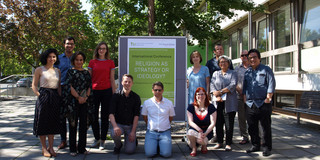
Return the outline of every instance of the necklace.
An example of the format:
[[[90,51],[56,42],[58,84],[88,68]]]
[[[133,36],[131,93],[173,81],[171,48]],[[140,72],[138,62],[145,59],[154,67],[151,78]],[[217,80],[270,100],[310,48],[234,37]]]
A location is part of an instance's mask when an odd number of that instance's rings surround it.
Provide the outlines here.
[[[199,108],[199,112],[204,112],[205,110],[205,108]]]

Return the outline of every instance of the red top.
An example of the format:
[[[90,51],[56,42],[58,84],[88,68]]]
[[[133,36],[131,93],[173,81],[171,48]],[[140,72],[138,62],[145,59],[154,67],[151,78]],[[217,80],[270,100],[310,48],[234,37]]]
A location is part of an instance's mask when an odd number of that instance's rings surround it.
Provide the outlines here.
[[[94,60],[90,60],[88,68],[92,70],[92,89],[95,90],[103,90],[107,89],[111,87],[110,74],[111,70],[115,68],[115,66],[113,60],[108,60],[92,59]]]
[[[207,114],[203,115],[200,115],[195,112],[196,116],[200,119],[198,120],[204,120],[204,118],[205,118]]]

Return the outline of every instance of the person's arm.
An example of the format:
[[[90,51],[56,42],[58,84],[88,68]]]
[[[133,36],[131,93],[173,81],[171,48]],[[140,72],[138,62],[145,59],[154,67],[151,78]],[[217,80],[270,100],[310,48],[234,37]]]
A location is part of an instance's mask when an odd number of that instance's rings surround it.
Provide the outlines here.
[[[210,76],[208,77],[206,77],[206,88],[207,94],[209,98],[209,102],[211,97],[209,96],[210,94]]]
[[[216,124],[217,111],[216,111],[210,115],[210,124],[207,129],[205,133],[204,133],[206,137],[210,132],[211,132]]]
[[[117,125],[117,124],[115,120],[114,114],[109,114],[109,119],[113,127],[113,129],[115,136],[119,136],[117,137],[121,136],[122,132],[121,130]]]
[[[275,86],[276,84],[274,75],[271,69],[269,68],[268,67],[267,77],[268,87],[267,92],[267,96],[265,100],[265,103],[270,103],[272,99],[273,94],[275,91]]]
[[[39,66],[35,71],[33,78],[32,85],[32,89],[35,95],[37,96],[41,95],[40,94],[38,90],[38,86],[41,74],[40,75],[41,71],[41,69]]]
[[[147,126],[148,123],[148,116],[147,115],[143,115],[143,119],[145,122]]]
[[[173,118],[173,116],[169,116],[169,118],[170,124],[172,122]]]
[[[62,91],[61,88],[61,72],[58,68],[59,78],[59,80],[58,85],[59,83],[58,88],[58,93],[61,97],[62,92],[60,91]]]
[[[111,69],[110,74],[110,81],[112,89],[112,93],[115,93],[117,88],[116,88],[114,76],[115,72],[115,69]]]
[[[214,72],[211,79],[210,88],[210,93],[214,93],[212,94],[217,97],[221,97],[222,94],[221,93],[216,87],[215,85],[217,78],[217,72]]]
[[[236,72],[233,72],[232,70],[231,77],[230,84],[221,90],[221,92],[222,94],[230,92],[232,92],[236,89],[237,83],[237,76]]]
[[[198,125],[194,123],[193,118],[192,112],[191,114],[188,110],[187,112],[188,124],[193,128],[197,130],[200,134],[200,132],[204,132],[203,131]]]

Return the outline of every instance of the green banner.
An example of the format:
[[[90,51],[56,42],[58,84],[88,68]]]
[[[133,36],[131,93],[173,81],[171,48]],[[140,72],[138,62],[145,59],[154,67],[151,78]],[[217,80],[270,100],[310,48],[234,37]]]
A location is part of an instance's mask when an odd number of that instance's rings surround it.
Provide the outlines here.
[[[138,94],[141,98],[142,103],[153,96],[152,91],[152,84],[157,81],[163,82],[164,87],[164,91],[163,96],[170,100],[174,103],[175,83],[175,48],[129,48],[129,73],[133,76],[134,80],[134,84],[132,90]]]

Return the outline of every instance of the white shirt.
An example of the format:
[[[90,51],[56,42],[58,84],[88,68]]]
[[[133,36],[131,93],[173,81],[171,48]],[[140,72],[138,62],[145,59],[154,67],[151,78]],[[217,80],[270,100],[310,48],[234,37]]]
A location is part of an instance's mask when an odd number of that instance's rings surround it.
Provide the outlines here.
[[[143,102],[145,103],[142,105],[142,109],[141,114],[145,116],[148,116],[148,129],[151,130],[161,131],[165,131],[171,128],[171,123],[170,125],[169,117],[171,117],[175,116],[175,113],[173,103],[169,100],[163,97],[162,100],[163,101],[157,102],[155,99],[155,97],[153,97],[149,99]]]

